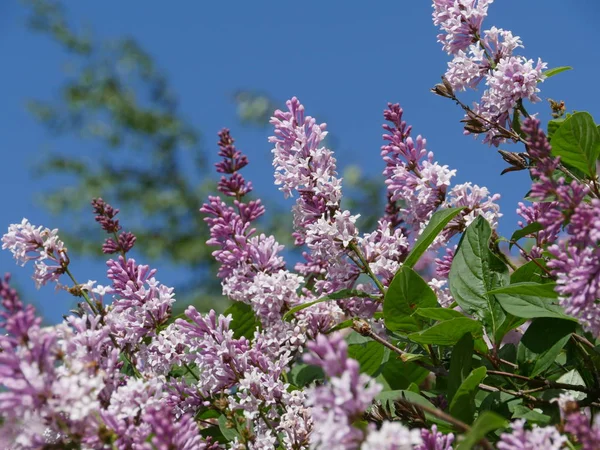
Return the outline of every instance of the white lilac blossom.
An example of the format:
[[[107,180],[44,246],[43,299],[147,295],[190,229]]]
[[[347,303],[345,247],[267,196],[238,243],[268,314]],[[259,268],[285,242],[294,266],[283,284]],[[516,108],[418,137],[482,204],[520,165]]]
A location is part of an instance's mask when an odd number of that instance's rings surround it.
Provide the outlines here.
[[[525,420],[521,419],[511,423],[512,433],[504,433],[500,436],[500,440],[497,444],[498,450],[559,450],[563,448],[566,441],[566,437],[561,435],[555,426],[539,427],[535,424],[530,431],[525,428]]]
[[[33,226],[25,217],[20,224],[14,224],[9,227],[8,232],[2,236],[2,249],[7,249],[11,251],[15,259],[23,265],[29,261],[34,261],[34,273],[33,278],[38,288],[51,281],[57,282],[60,277],[65,271],[69,261],[64,243],[59,238],[57,229],[51,230],[47,228]]]
[[[362,445],[360,450],[408,450],[419,449],[422,442],[421,434],[419,430],[415,429],[411,430],[397,422],[384,422],[379,430],[371,431]]]
[[[434,0],[432,5],[434,10],[433,15],[433,21],[436,26],[439,26],[442,32],[438,37],[438,41],[443,44],[444,50],[450,54],[453,54],[470,46],[473,42],[475,37],[479,34],[483,20],[487,15],[487,9],[494,0]]]
[[[467,119],[475,119],[481,129],[476,132],[486,132],[486,137],[484,141],[497,146],[507,138],[506,133],[501,129],[512,130],[510,113],[515,109],[522,109],[522,100],[528,100],[534,103],[540,101],[538,84],[546,78],[543,72],[547,65],[539,59],[536,61],[514,54],[515,50],[523,46],[519,37],[513,35],[510,31],[492,27],[486,30],[482,28],[483,19],[487,16],[487,10],[491,0],[433,0],[433,21],[443,32],[437,36],[445,51],[453,57],[444,76],[446,81],[454,91],[461,91],[467,88],[476,89],[481,81],[485,80],[485,89],[478,104],[473,107],[471,114],[467,114]]]

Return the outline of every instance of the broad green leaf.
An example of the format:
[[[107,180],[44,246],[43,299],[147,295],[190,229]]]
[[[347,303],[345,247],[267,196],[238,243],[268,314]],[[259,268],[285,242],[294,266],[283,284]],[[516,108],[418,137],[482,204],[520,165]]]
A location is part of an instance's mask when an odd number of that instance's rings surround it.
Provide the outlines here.
[[[560,377],[556,380],[558,383],[562,383],[581,386],[586,386],[585,382],[580,374],[575,368]],[[587,395],[584,393],[579,391],[567,390],[566,393],[570,394],[577,400],[581,400],[585,399]]]
[[[481,336],[482,332],[482,325],[478,321],[465,317],[457,317],[450,320],[440,322],[422,331],[409,334],[407,337],[414,342],[421,344],[435,344],[445,346],[455,345],[466,333],[471,333],[477,336]]]
[[[420,384],[429,374],[428,370],[413,363],[408,362],[404,363],[400,358],[392,357],[385,364],[381,372],[391,389],[396,390],[406,389],[413,383]]]
[[[283,315],[283,320],[290,321],[293,315],[297,312],[310,307],[316,304],[328,301],[344,299],[352,297],[362,297],[367,298],[372,296],[362,291],[355,290],[349,289],[343,289],[329,294],[316,300],[297,305],[292,308]]]
[[[449,308],[433,307],[435,308],[418,308],[414,314],[424,318],[432,319],[438,321],[443,321],[452,319],[458,317],[465,317],[463,313]]]
[[[433,214],[429,222],[415,243],[411,251],[403,263],[403,267],[408,267],[412,268],[417,262],[422,255],[428,248],[438,235],[450,221],[464,208],[453,208],[440,210]]]
[[[348,319],[342,322],[341,322],[328,330],[327,330],[326,334],[329,334],[333,332],[351,327],[353,325],[354,319]]]
[[[547,130],[548,128],[547,138],[551,141],[553,136],[556,131],[564,122],[569,116],[570,118],[570,114],[569,114],[565,117],[563,117],[551,120],[548,123]]]
[[[497,339],[496,335],[507,316],[492,294],[488,294],[489,291],[508,284],[509,274],[506,265],[489,250],[489,242],[491,234],[491,229],[488,222],[479,215],[467,229],[462,237],[454,257],[449,276],[450,290],[456,302],[466,313],[480,319],[491,332],[490,334]]]
[[[358,361],[360,365],[360,371],[369,375],[370,376],[374,376],[380,369],[382,365],[385,349],[382,344],[374,341],[371,341],[365,344],[357,344],[349,345],[348,350],[348,356]]]
[[[224,313],[225,316],[231,314],[232,320],[229,327],[234,333],[234,337],[238,339],[243,336],[248,339],[252,339],[257,328],[260,329],[260,323],[252,309],[251,306],[241,302],[234,302]]]
[[[508,421],[499,415],[489,411],[483,411],[472,426],[470,431],[466,433],[463,439],[456,448],[456,450],[470,450],[489,433],[498,429],[502,429],[508,427]]]
[[[450,368],[448,380],[448,401],[451,401],[460,386],[465,380],[471,371],[472,363],[472,358],[474,350],[474,341],[471,334],[467,333],[462,337],[454,347],[451,355]]]
[[[520,283],[514,283],[507,286],[501,287],[488,292],[490,294],[498,294],[521,295],[537,296],[541,297],[554,299],[558,298],[558,294],[554,291],[556,284],[554,283],[544,283],[544,284],[532,282],[522,282]]]
[[[543,229],[543,226],[538,222],[533,222],[520,229],[515,231],[512,235],[510,239],[511,242],[508,248],[512,248],[514,242],[515,242],[522,238],[531,234],[539,231]]]
[[[433,291],[421,277],[421,276],[409,267],[403,266],[395,275],[386,293],[383,306],[384,320],[386,327],[392,331],[406,331],[404,332],[416,331],[420,329],[418,321],[411,316],[416,309],[420,307],[433,307],[438,306],[437,297]]]
[[[600,134],[596,125],[591,115],[586,112],[577,112],[563,122],[561,126],[554,132],[552,139],[552,154],[560,157],[563,164],[576,168],[589,177],[594,177],[596,173],[596,162],[600,153]]]
[[[545,261],[541,258],[539,258],[534,261],[530,261],[520,267],[510,275],[511,284],[526,282],[547,283],[552,281],[549,277],[548,279],[546,272],[539,266],[541,265],[545,267]]]
[[[522,405],[517,405],[514,410],[512,417],[513,419],[517,419],[521,418],[526,419],[528,423],[544,426],[549,424],[551,420],[550,416],[543,414],[542,410],[537,408],[533,410],[526,406]]]
[[[232,441],[240,437],[239,432],[235,429],[234,425],[229,422],[225,416],[226,415],[221,415],[218,420],[219,428],[222,434],[228,441]]]
[[[542,373],[552,365],[556,358],[568,341],[576,326],[576,322],[552,318],[542,318],[534,320],[525,333],[519,344],[517,354],[517,360],[522,373],[529,376],[534,377]]]
[[[295,386],[301,388],[306,386],[316,380],[321,380],[325,378],[324,372],[321,367],[313,365],[302,363],[296,363],[292,368],[289,373],[289,378],[291,383]]]
[[[549,78],[560,73],[566,71],[574,69],[570,66],[559,66],[561,67],[552,68],[545,71],[542,73],[547,77],[545,78]]]
[[[449,410],[451,415],[460,420],[468,424],[472,423],[475,410],[475,396],[478,390],[480,384],[486,376],[486,368],[483,366],[475,369],[470,373],[457,390],[450,404]]]
[[[545,317],[577,321],[573,317],[566,315],[564,311],[558,302],[553,283],[544,284],[527,282],[523,282],[497,289],[492,291],[504,310],[517,317],[528,319]]]

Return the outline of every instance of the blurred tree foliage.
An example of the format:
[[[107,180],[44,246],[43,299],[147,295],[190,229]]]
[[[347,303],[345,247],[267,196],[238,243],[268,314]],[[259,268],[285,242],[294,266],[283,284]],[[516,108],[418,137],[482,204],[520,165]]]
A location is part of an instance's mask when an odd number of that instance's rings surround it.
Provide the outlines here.
[[[164,75],[157,69],[151,57],[132,39],[120,39],[113,42],[94,42],[89,33],[77,31],[67,23],[62,7],[58,2],[46,0],[25,0],[25,4],[30,8],[30,24],[33,29],[48,36],[63,46],[71,58],[71,71],[60,91],[60,97],[52,103],[30,102],[30,110],[53,134],[66,137],[74,135],[87,141],[78,157],[56,153],[48,154],[37,167],[38,175],[67,175],[74,183],[67,186],[60,184],[53,191],[43,194],[42,203],[57,215],[68,212],[69,217],[77,217],[73,210],[85,211],[67,232],[66,240],[76,252],[98,253],[103,237],[99,227],[91,219],[90,199],[101,196],[127,213],[122,219],[126,228],[136,234],[141,245],[136,246],[137,251],[150,258],[160,257],[193,273],[186,291],[198,302],[213,306],[220,293],[218,282],[214,276],[208,276],[214,263],[207,246],[208,230],[197,210],[215,185],[215,178],[210,176],[199,143],[199,131],[182,117],[175,98]]]
[[[70,248],[79,253],[98,254],[104,235],[91,219],[90,199],[101,197],[126,212],[122,219],[126,229],[138,237],[137,251],[147,258],[160,258],[190,273],[188,286],[178,286],[179,300],[193,301],[199,308],[224,309],[227,305],[221,297],[210,247],[205,246],[208,230],[198,209],[209,194],[214,191],[216,181],[211,168],[206,166],[197,128],[182,117],[168,81],[156,66],[153,60],[134,40],[126,38],[108,42],[96,42],[89,32],[79,30],[67,23],[62,5],[57,0],[23,0],[30,11],[30,24],[33,29],[48,36],[62,46],[71,57],[70,70],[57,98],[52,102],[31,101],[29,106],[34,115],[56,136],[81,138],[86,141],[79,157],[52,152],[37,166],[38,176],[66,175],[72,184],[59,183],[54,190],[42,194],[42,202],[52,213],[69,215],[71,227],[65,236]],[[348,166],[345,171],[345,207],[361,213],[361,226],[371,230],[384,209],[383,188],[379,179],[365,177],[358,166]],[[251,90],[238,90],[233,96],[241,124],[264,128],[278,103],[263,93]],[[290,236],[291,220],[282,216],[289,213],[276,204],[269,204],[271,223],[262,223],[264,232],[273,233],[288,248],[292,248]],[[328,146],[335,146],[335,139],[330,136]]]

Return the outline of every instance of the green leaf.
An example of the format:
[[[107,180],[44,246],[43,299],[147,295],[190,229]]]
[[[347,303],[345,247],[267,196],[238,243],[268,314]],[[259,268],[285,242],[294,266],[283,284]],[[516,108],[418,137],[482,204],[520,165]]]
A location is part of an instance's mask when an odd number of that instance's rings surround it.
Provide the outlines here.
[[[562,383],[581,386],[586,386],[585,382],[582,377],[576,369],[571,370],[560,377],[556,380],[558,383]],[[577,400],[581,400],[585,399],[587,395],[584,393],[579,391],[567,390],[566,393],[570,394]]]
[[[472,358],[474,350],[474,341],[470,333],[463,336],[454,347],[451,355],[450,368],[448,380],[448,400],[451,401],[462,383],[464,382],[471,370],[472,364]]]
[[[482,325],[478,321],[465,317],[457,317],[450,320],[437,323],[431,327],[419,332],[409,334],[407,337],[414,342],[421,344],[435,344],[445,346],[455,345],[466,333],[471,333],[477,336],[481,336],[482,332]]]
[[[570,66],[559,66],[561,67],[552,68],[545,71],[542,73],[547,77],[545,78],[549,78],[560,73],[566,71],[574,69]]]
[[[395,413],[394,401],[404,399],[412,403],[419,405],[423,405],[436,410],[436,407],[424,397],[418,393],[408,389],[406,390],[402,390],[386,391],[382,392],[375,397],[375,400],[380,402],[385,408],[390,410],[394,415]],[[425,412],[426,417],[428,421],[439,424],[444,424],[446,423]]]
[[[357,344],[349,345],[348,350],[348,356],[358,361],[360,365],[360,371],[369,375],[370,376],[374,376],[381,368],[383,360],[385,348],[379,342],[371,341],[365,344]]]
[[[517,357],[518,364],[523,374],[534,377],[542,373],[552,365],[559,354],[568,341],[577,324],[575,322],[552,318],[541,318],[533,321],[523,336],[518,346]]]
[[[570,114],[566,117],[564,117],[551,120],[548,123],[547,130],[548,128],[547,138],[551,141],[553,136],[556,131],[564,122],[569,116],[570,118]]]
[[[234,337],[238,339],[243,336],[248,339],[252,339],[257,328],[260,328],[260,323],[250,306],[244,303],[238,302],[234,302],[224,313],[225,316],[231,314],[232,318],[229,328],[234,331]]]
[[[516,283],[501,287],[488,292],[490,294],[499,294],[522,295],[536,296],[553,299],[558,298],[558,294],[554,291],[556,284],[554,283],[547,283],[523,282],[521,283]]]
[[[438,321],[443,321],[452,319],[458,317],[466,317],[461,312],[447,308],[436,307],[432,308],[418,308],[414,314],[424,318],[432,319]]]
[[[486,376],[486,368],[484,366],[476,368],[472,371],[460,386],[456,392],[450,404],[449,410],[451,415],[460,420],[468,424],[472,423],[475,410],[475,396],[478,390],[480,384]]]
[[[533,222],[520,229],[515,231],[512,235],[510,239],[511,242],[508,248],[512,248],[513,243],[524,237],[539,231],[543,229],[543,226],[538,222]]]
[[[502,324],[507,317],[493,295],[487,293],[494,289],[508,284],[509,278],[508,270],[505,264],[491,252],[488,245],[491,234],[491,229],[487,221],[479,215],[468,228],[462,237],[455,255],[453,261],[449,275],[450,290],[456,302],[466,313],[480,319],[491,332],[495,339],[502,339],[495,334],[500,330]]]
[[[521,418],[526,419],[528,423],[536,424],[544,426],[549,424],[551,420],[551,417],[542,413],[542,410],[538,409],[533,409],[533,410],[526,406],[521,405],[517,405],[514,409],[512,417],[513,419],[517,419]]]
[[[549,286],[553,288],[554,284],[550,283],[544,284],[525,282],[508,286],[504,288],[492,291],[503,309],[512,315],[527,319],[540,318],[545,317],[576,321],[578,320],[573,317],[566,315],[564,311],[558,302],[556,293],[552,290],[545,290],[542,286]]]
[[[235,439],[240,437],[239,433],[227,419],[225,415],[221,415],[218,420],[219,428],[222,434],[228,441],[232,441]]]
[[[565,120],[561,126],[554,133],[552,139],[552,154],[555,156],[560,156],[563,164],[576,168],[589,177],[595,177],[596,171],[596,162],[600,153],[600,134],[592,117],[588,112],[577,112]]]
[[[411,251],[403,263],[403,267],[408,267],[412,268],[417,262],[422,255],[428,248],[437,236],[452,219],[460,213],[463,208],[453,208],[440,210],[433,214],[429,222],[415,243]]]
[[[316,300],[297,305],[292,308],[283,315],[283,320],[290,321],[293,315],[297,312],[310,307],[316,304],[328,301],[344,299],[354,297],[360,297],[367,298],[372,296],[362,291],[355,290],[349,289],[343,289],[329,294]]]
[[[429,374],[429,370],[409,362],[404,362],[399,358],[392,357],[388,362],[386,362],[382,370],[382,374],[391,389],[396,390],[406,389],[413,383],[418,385],[422,383]]]
[[[302,363],[296,363],[292,368],[289,373],[289,378],[291,383],[295,386],[300,387],[304,387],[316,380],[321,380],[325,378],[324,372],[321,367],[313,365]]]
[[[489,411],[483,411],[472,426],[470,431],[465,434],[464,438],[456,448],[456,450],[470,450],[489,433],[494,430],[506,428],[508,425],[508,421],[499,415]]]
[[[329,334],[336,331],[348,328],[352,326],[354,322],[354,319],[348,319],[342,322],[341,322],[328,330],[327,330],[326,334]]]
[[[420,327],[416,319],[411,317],[414,311],[420,307],[433,307],[438,306],[437,297],[433,291],[421,277],[421,276],[409,267],[403,266],[395,275],[386,293],[383,306],[384,320],[386,327],[392,331],[418,331]]]
[[[521,283],[522,282],[532,282],[545,283],[552,282],[552,279],[548,278],[546,273],[540,266],[545,266],[545,261],[541,258],[539,258],[534,261],[530,261],[520,267],[511,274],[510,279],[511,284]]]

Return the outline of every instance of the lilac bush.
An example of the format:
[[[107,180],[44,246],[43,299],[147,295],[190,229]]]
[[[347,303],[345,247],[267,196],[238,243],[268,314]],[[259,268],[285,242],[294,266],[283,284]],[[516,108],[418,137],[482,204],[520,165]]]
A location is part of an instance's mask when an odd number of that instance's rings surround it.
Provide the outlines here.
[[[175,290],[157,280],[157,270],[135,260],[129,253],[138,242],[133,234],[122,230],[117,210],[100,198],[91,201],[96,222],[108,235],[101,249],[109,258],[105,285],[76,279],[76,269],[57,230],[34,226],[26,219],[10,226],[1,243],[22,264],[32,261],[36,287],[51,283],[80,299],[76,309],[59,324],[45,327],[33,306],[22,303],[7,274],[0,282],[0,445],[8,449],[325,449],[402,450],[598,448],[600,428],[595,418],[600,404],[600,366],[597,343],[600,331],[600,193],[596,169],[600,150],[600,133],[590,114],[579,112],[552,119],[545,132],[539,119],[528,115],[523,100],[538,101],[538,83],[558,72],[513,53],[523,45],[509,30],[482,28],[491,0],[433,0],[434,22],[443,31],[437,38],[454,60],[433,92],[456,102],[466,112],[465,131],[495,145],[508,140],[524,145],[524,152],[500,152],[510,171],[529,170],[533,182],[525,201],[515,205],[522,220],[510,238],[498,235],[499,195],[472,183],[452,185],[457,171],[437,161],[422,135],[414,136],[399,104],[387,104],[381,153],[387,203],[375,230],[358,230],[356,213],[343,208],[343,190],[333,153],[326,145],[326,125],[309,116],[296,96],[273,114],[271,138],[275,183],[286,197],[297,197],[293,208],[294,244],[303,249],[302,260],[291,267],[285,260],[284,246],[260,231],[258,219],[267,212],[260,199],[249,199],[253,184],[240,173],[249,162],[226,128],[219,135],[216,192],[202,207],[224,295],[233,302],[225,314],[203,313],[190,305],[182,317],[172,317]],[[480,103],[468,108],[455,93],[485,83]],[[518,247],[519,257],[512,257],[502,242]]]

